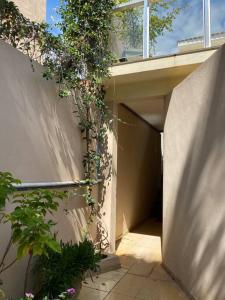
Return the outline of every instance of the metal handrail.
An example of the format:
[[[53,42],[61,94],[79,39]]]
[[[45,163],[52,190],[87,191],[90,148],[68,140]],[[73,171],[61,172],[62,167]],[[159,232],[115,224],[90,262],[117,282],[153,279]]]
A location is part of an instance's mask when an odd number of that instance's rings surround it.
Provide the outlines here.
[[[101,180],[94,181],[90,183],[89,182],[80,180],[82,181],[74,181],[56,182],[44,182],[32,183],[28,183],[14,184],[14,188],[15,187],[17,191],[23,191],[41,189],[53,189],[72,188],[83,187],[92,185],[96,185],[102,182],[101,181]]]

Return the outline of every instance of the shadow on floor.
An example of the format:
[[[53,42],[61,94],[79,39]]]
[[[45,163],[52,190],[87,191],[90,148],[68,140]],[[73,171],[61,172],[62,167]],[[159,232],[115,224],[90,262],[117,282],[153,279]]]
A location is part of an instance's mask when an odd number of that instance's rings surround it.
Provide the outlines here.
[[[127,233],[118,244],[116,253],[119,257],[121,265],[121,269],[102,274],[93,279],[93,281],[89,279],[84,283],[81,296],[80,295],[79,300],[135,300],[139,299],[146,300],[186,300],[188,299],[176,283],[164,269],[162,265],[161,238],[161,224],[152,220],[147,220],[145,223],[139,226],[132,232]]]
[[[140,225],[131,231],[133,233],[148,235],[157,236],[162,237],[162,222],[159,221],[155,219],[151,218]]]

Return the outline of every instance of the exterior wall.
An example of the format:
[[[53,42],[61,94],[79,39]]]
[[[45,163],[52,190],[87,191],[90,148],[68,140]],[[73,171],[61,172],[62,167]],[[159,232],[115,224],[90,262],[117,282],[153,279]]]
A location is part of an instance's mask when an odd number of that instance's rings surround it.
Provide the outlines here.
[[[13,0],[20,10],[24,15],[26,17],[33,21],[41,22],[45,21],[46,17],[46,0]]]
[[[72,102],[59,99],[55,84],[42,78],[42,67],[36,64],[34,73],[27,57],[3,42],[0,43],[1,74],[0,87],[1,92],[0,99],[0,135],[1,139],[0,162],[0,166],[1,170],[9,170],[13,171],[14,175],[25,181],[31,182],[46,181],[66,181],[80,179],[82,176],[82,149],[80,132],[74,120]]]
[[[69,100],[62,100],[57,97],[57,92],[55,84],[42,78],[42,67],[36,64],[33,72],[28,58],[4,42],[0,42],[0,59],[1,63],[0,74],[0,139],[1,143],[0,152],[0,171],[11,171],[14,176],[26,182],[35,182],[66,181],[78,180],[83,178],[82,156],[82,140],[78,126],[72,112],[73,108]],[[71,196],[70,199],[66,200],[59,211],[55,216],[55,219],[58,223],[59,239],[76,241],[80,239],[86,226],[86,218],[87,212],[83,200],[78,197]],[[18,263],[3,276],[0,277],[4,282],[4,288],[10,298],[21,296],[23,288],[23,278],[26,259],[22,262]],[[6,226],[1,225],[0,230],[1,241],[0,256],[1,257],[10,234],[10,229]],[[65,216],[63,209],[68,208],[69,213]]]
[[[119,104],[118,113],[118,117],[120,121],[118,123],[118,154],[117,177],[117,206],[116,237],[117,239],[121,238],[123,234],[130,230],[150,216],[152,206],[156,198],[160,182],[161,170],[161,163],[160,134],[144,121],[138,117],[133,113],[123,106]]]
[[[164,135],[164,221],[163,252],[164,264],[196,299],[203,300],[225,300],[225,288],[224,284],[225,276],[225,186],[224,182],[225,170],[225,128],[224,124],[225,108],[225,45],[206,62],[181,83],[173,92],[166,121]]]

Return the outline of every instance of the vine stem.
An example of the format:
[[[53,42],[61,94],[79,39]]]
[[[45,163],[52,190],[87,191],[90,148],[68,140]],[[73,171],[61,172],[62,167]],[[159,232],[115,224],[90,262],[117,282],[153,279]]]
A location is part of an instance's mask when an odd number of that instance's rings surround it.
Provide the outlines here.
[[[86,167],[87,175],[88,179],[90,179],[90,129],[88,128],[86,128],[86,148],[87,154],[86,152],[87,158],[87,163]],[[86,109],[86,117],[89,124],[90,114],[90,109],[88,106]]]
[[[3,272],[4,268],[4,263],[8,253],[9,253],[9,251],[12,245],[12,237],[11,237],[8,243],[4,253],[2,259],[0,263],[0,268],[2,268],[0,272],[1,273]]]
[[[8,269],[17,262],[17,258],[12,261],[12,262],[2,269],[1,268],[0,274],[7,270]]]
[[[25,274],[24,289],[24,295],[25,295],[27,288],[28,283],[28,279],[30,271],[31,263],[33,256],[32,252],[30,255],[29,253],[29,257],[27,266]]]

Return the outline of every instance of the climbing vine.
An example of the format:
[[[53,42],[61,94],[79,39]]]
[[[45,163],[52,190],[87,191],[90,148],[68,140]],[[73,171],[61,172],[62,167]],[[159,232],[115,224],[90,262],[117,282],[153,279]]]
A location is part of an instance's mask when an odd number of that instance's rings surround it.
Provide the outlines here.
[[[111,28],[111,23],[113,8],[115,4],[113,0],[62,0],[58,12],[60,20],[57,24],[59,35],[52,34],[47,24],[40,24],[29,20],[22,15],[19,10],[12,1],[4,0],[0,0],[0,38],[11,44],[12,46],[29,55],[31,62],[36,59],[43,64],[44,68],[43,76],[48,80],[51,79],[55,80],[59,87],[59,96],[62,98],[68,98],[72,99],[74,106],[74,116],[79,119],[79,124],[85,143],[85,152],[83,160],[84,172],[84,179],[87,184],[86,192],[83,195],[91,210],[89,222],[92,222],[94,217],[97,217],[99,230],[102,235],[103,231],[101,227],[100,214],[100,204],[93,195],[92,187],[95,182],[108,180],[110,173],[110,156],[107,151],[107,133],[109,129],[110,117],[104,100],[105,94],[103,82],[109,75],[109,67],[112,63],[113,59],[112,55],[109,49],[109,35]]]
[[[0,0],[0,39],[4,40],[30,57],[31,62],[36,60],[42,63],[44,67],[43,77],[47,80],[54,80],[58,84],[60,97],[72,99],[74,106],[74,115],[79,121],[79,125],[84,139],[85,151],[83,159],[84,173],[84,179],[87,185],[86,191],[83,196],[90,209],[89,223],[96,217],[100,236],[104,235],[100,215],[102,202],[95,199],[93,195],[93,184],[99,181],[105,182],[110,177],[111,169],[111,157],[107,150],[107,137],[112,118],[104,100],[105,94],[103,82],[109,75],[109,67],[113,61],[113,57],[109,47],[110,35],[112,28],[113,7],[125,0],[62,0],[58,10],[59,21],[56,25],[59,33],[54,35],[47,24],[41,24],[31,21],[23,16],[12,1]],[[174,19],[180,9],[174,9],[164,18],[157,17],[158,7],[168,9],[177,0],[160,0],[152,5],[152,13],[151,22],[154,26],[150,37],[154,42],[156,37],[166,30],[170,30]],[[101,241],[101,247],[106,247],[107,243]],[[126,21],[127,15],[125,13],[123,21]]]

